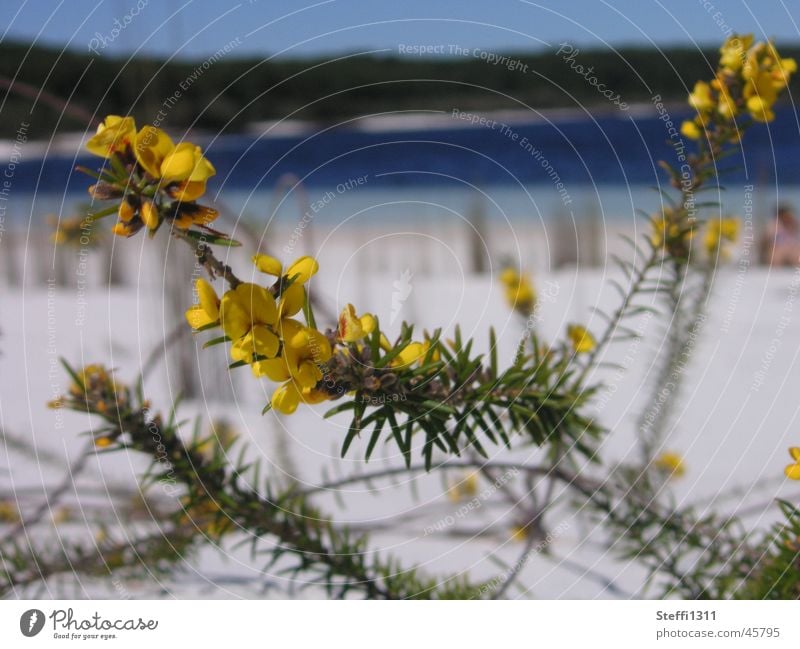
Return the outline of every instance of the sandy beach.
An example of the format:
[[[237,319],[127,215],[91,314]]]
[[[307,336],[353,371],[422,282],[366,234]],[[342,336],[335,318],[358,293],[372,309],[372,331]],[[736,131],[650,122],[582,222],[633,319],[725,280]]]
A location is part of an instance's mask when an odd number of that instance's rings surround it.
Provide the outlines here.
[[[225,419],[240,435],[273,478],[312,487],[336,478],[402,465],[402,459],[380,444],[368,466],[361,463],[365,440],[357,441],[345,461],[338,456],[347,421],[341,415],[324,421],[325,405],[302,408],[293,417],[259,413],[273,386],[253,379],[246,368],[228,371],[225,346],[200,349],[208,334],[189,335],[165,349],[164,343],[193,299],[189,277],[174,276],[179,263],[163,265],[164,255],[184,253],[138,239],[113,249],[126,283],[111,290],[96,278],[107,257],[94,251],[83,260],[65,248],[58,251],[63,275],[58,282],[31,281],[51,274],[41,256],[26,255],[22,286],[2,288],[0,400],[0,425],[9,434],[34,441],[43,457],[27,457],[5,446],[0,457],[4,485],[24,495],[23,507],[31,507],[61,480],[82,449],[93,421],[79,414],[47,409],[44,404],[65,389],[67,380],[57,361],[61,356],[77,366],[97,361],[119,369],[119,378],[131,381],[151,354],[157,360],[143,386],[155,409],[166,410],[182,392],[181,418]],[[800,273],[743,265],[741,249],[718,273],[713,294],[669,425],[665,448],[683,455],[688,472],[673,483],[676,504],[694,503],[702,513],[714,504],[725,513],[740,512],[750,528],[765,528],[778,519],[774,497],[798,495],[784,479],[785,448],[798,443],[797,366],[800,349],[797,296]],[[469,259],[469,238],[432,228],[428,231],[361,233],[362,239],[317,233],[314,239],[322,269],[310,286],[331,313],[350,301],[378,315],[387,331],[396,334],[403,318],[429,330],[439,326],[451,335],[456,324],[486,350],[490,325],[497,329],[500,362],[512,359],[525,323],[508,309],[495,275],[468,273],[458,261]],[[479,503],[468,510],[449,499],[443,477],[422,472],[368,484],[354,484],[320,495],[317,502],[339,522],[372,532],[373,546],[435,574],[467,572],[475,578],[490,579],[518,559],[522,543],[512,538],[512,509],[487,480],[481,484]],[[603,532],[565,507],[556,506],[546,524],[550,536],[545,548],[526,564],[519,583],[527,595],[550,598],[641,597],[642,569],[605,551]],[[593,407],[599,421],[610,431],[597,450],[603,463],[585,470],[600,480],[616,463],[636,459],[637,417],[644,411],[657,350],[664,344],[664,321],[656,316],[639,322],[644,338],[611,346],[605,360],[625,365],[623,371],[607,368],[597,372],[607,385]],[[608,282],[625,278],[612,266],[539,271],[534,250],[546,250],[547,239],[517,228],[510,237],[491,241],[492,250],[517,245],[526,266],[530,258],[540,296],[538,332],[546,340],[561,335],[568,322],[581,322],[598,331],[603,323],[589,307],[615,308],[617,296]],[[286,586],[279,575],[261,579],[246,552],[228,547],[222,556],[207,550],[162,588],[174,596],[247,597],[265,582]],[[119,453],[93,458],[64,500],[78,516],[67,534],[86,535],[96,511],[106,510],[116,489],[131,489],[145,464],[139,457]],[[538,452],[519,440],[515,449],[489,448],[492,459],[510,462],[534,462]],[[116,596],[108,584],[76,583],[85,596]],[[176,496],[156,487],[155,499],[174,503]],[[95,281],[81,283],[81,262]],[[511,481],[520,494],[527,492],[523,480]],[[146,519],[120,522],[147,527]],[[143,593],[157,580],[140,583]],[[397,290],[406,294],[397,309]],[[187,385],[186,375],[200,376]],[[304,596],[319,595],[313,587]]]

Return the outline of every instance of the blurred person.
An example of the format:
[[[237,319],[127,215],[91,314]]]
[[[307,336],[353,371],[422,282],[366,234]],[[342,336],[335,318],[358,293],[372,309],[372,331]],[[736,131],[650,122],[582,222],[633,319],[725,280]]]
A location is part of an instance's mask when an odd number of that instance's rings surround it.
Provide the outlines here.
[[[763,233],[761,243],[761,260],[763,264],[778,266],[796,266],[800,261],[800,225],[791,206],[785,204],[777,206],[775,217]]]

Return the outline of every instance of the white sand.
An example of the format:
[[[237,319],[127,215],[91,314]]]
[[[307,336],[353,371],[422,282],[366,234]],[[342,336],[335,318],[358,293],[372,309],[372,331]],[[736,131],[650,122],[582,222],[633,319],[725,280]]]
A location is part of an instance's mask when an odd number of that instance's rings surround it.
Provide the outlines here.
[[[776,520],[776,509],[768,503],[777,495],[797,497],[798,488],[782,481],[788,446],[798,444],[800,321],[794,299],[800,281],[792,272],[730,266],[721,270],[707,321],[678,401],[666,446],[684,455],[689,472],[674,485],[676,503],[708,503],[709,499],[734,494],[719,505],[726,512],[753,506],[746,519],[749,526],[763,528]],[[47,410],[43,404],[66,386],[66,375],[55,365],[60,355],[77,365],[96,361],[120,368],[121,377],[132,379],[142,361],[171,329],[192,298],[189,285],[178,282],[178,294],[166,288],[176,279],[163,271],[159,248],[141,237],[127,244],[123,267],[131,278],[131,285],[109,291],[101,285],[87,286],[82,305],[77,301],[76,276],[66,270],[66,286],[49,293],[34,276],[41,259],[28,256],[26,289],[3,287],[0,316],[0,423],[4,430],[26,437],[64,457],[61,466],[51,466],[0,451],[0,490],[33,487],[35,491],[57,483],[71,458],[76,458],[85,440],[77,435],[93,425],[84,416]],[[462,326],[465,335],[475,336],[481,349],[488,345],[488,326],[495,325],[500,336],[500,359],[511,359],[523,324],[506,308],[495,280],[463,271],[467,244],[449,232],[362,238],[343,237],[337,245],[315,238],[323,269],[312,287],[331,308],[352,300],[360,310],[375,311],[390,331],[397,331],[402,318],[428,328]],[[494,495],[447,530],[463,531],[463,536],[424,533],[425,529],[459,510],[444,496],[441,476],[417,474],[412,477],[375,483],[376,493],[367,493],[364,485],[353,485],[340,493],[345,509],[330,495],[318,501],[340,521],[367,528],[388,526],[373,534],[373,546],[438,575],[467,570],[474,578],[489,578],[503,571],[490,557],[513,564],[523,547],[508,537],[512,516],[506,502]],[[273,476],[289,475],[311,485],[363,469],[357,442],[347,460],[338,460],[345,419],[321,420],[325,407],[305,408],[290,418],[259,414],[272,386],[254,380],[244,368],[228,377],[223,346],[204,351],[197,346],[202,376],[199,399],[183,404],[182,415],[225,416],[250,443],[253,455],[261,457]],[[579,566],[607,576],[626,593],[641,586],[642,570],[615,560],[602,549],[603,533],[559,507],[547,523],[559,532],[550,547],[555,557],[568,557],[570,563],[535,555],[527,564],[519,582],[536,597],[615,597]],[[635,421],[645,405],[647,378],[662,340],[664,322],[654,317],[638,347],[623,342],[611,349],[608,359],[620,362],[631,352],[630,368],[607,403],[597,408],[600,421],[611,430],[600,450],[605,463],[636,458]],[[617,301],[606,280],[618,272],[606,270],[542,272],[537,253],[544,241],[526,242],[524,235],[519,248],[527,266],[537,268],[536,284],[558,294],[542,305],[540,331],[546,339],[563,334],[567,322],[582,321],[598,332],[603,324],[588,309],[596,302],[610,310]],[[177,596],[253,596],[254,589],[234,584],[208,585],[208,580],[257,577],[257,567],[242,550],[223,558],[210,551],[166,588]],[[74,505],[107,501],[107,496],[83,496],[87,487],[134,483],[134,476],[146,466],[142,458],[119,453],[97,458],[66,500]],[[148,378],[145,391],[157,408],[167,408],[179,390],[177,358],[173,355]],[[393,285],[407,268],[413,273],[410,294],[391,325]],[[511,452],[493,448],[493,459],[536,462],[537,451],[525,448]],[[366,469],[400,465],[389,446],[379,450]],[[490,245],[514,255],[513,236],[503,235]],[[89,271],[96,274],[100,257],[92,255]],[[243,269],[247,255],[235,254],[237,269]],[[95,588],[87,594],[118,596]],[[522,494],[525,485],[519,480],[513,487]],[[603,468],[592,468],[591,475],[602,476]],[[130,595],[145,593],[130,585]]]

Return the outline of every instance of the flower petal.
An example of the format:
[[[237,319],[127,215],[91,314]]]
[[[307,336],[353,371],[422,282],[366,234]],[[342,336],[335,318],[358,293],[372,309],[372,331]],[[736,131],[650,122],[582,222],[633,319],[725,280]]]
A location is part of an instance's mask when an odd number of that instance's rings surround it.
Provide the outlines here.
[[[219,317],[219,307],[220,301],[214,289],[209,282],[202,278],[198,278],[195,283],[195,287],[198,294],[199,304],[212,320],[217,320]]]
[[[363,328],[361,322],[357,316],[353,304],[348,304],[340,313],[338,321],[338,332],[339,338],[345,342],[354,342],[361,339],[364,334]]]
[[[273,276],[278,277],[282,276],[282,265],[280,261],[274,257],[264,254],[255,254],[252,259],[253,262],[260,272]]]
[[[199,329],[216,321],[216,319],[211,319],[205,311],[200,305],[196,305],[189,308],[185,313],[185,317],[189,325],[194,329]]]
[[[278,352],[280,345],[280,340],[275,334],[264,326],[260,325],[255,325],[251,333],[253,337],[253,345],[256,353],[261,356],[265,356],[272,359]]]
[[[166,183],[189,180],[196,165],[196,151],[200,149],[193,144],[188,142],[182,142],[164,157],[159,168],[161,179]]]
[[[134,141],[136,135],[134,118],[130,117],[122,117],[110,114],[98,127],[96,134],[85,143],[87,150],[97,156],[108,158],[116,152],[121,151]]]
[[[251,327],[251,320],[250,315],[241,302],[237,294],[233,291],[228,291],[223,296],[220,305],[220,316],[223,329],[226,335],[234,341],[242,337],[248,332]]]
[[[280,298],[280,308],[279,306],[280,317],[290,317],[300,312],[304,305],[305,301],[305,289],[301,283],[297,282],[292,284],[289,288],[283,291]]]
[[[800,480],[800,463],[797,463],[786,466],[785,473],[786,477],[792,480]]]
[[[147,229],[154,230],[158,227],[160,219],[158,211],[154,204],[150,201],[144,200],[140,208],[140,216]]]
[[[194,181],[186,180],[176,186],[170,192],[173,197],[182,202],[187,202],[194,201],[201,197],[205,193],[206,187],[206,181]]]
[[[265,288],[252,283],[242,283],[237,286],[235,290],[238,297],[243,306],[248,310],[251,315],[253,324],[275,325],[278,320],[278,310],[274,297]]]
[[[295,412],[299,404],[301,395],[294,383],[290,381],[276,389],[272,396],[271,402],[273,409],[284,414],[291,414]]]
[[[166,133],[162,130],[152,126],[145,126],[136,134],[134,150],[137,160],[147,173],[155,178],[159,178],[161,174],[160,168],[165,157],[170,154],[175,147],[172,141]]]
[[[292,374],[292,375],[297,384],[302,388],[313,388],[322,377],[322,373],[312,361],[302,361]]]
[[[257,377],[266,377],[275,382],[281,382],[289,380],[291,376],[288,363],[286,359],[282,357],[272,358],[272,359],[257,361],[252,365],[253,374]]]
[[[286,272],[286,276],[290,278],[296,275],[299,276],[295,279],[295,283],[304,284],[319,270],[319,264],[313,257],[307,256],[303,256],[293,262]]]

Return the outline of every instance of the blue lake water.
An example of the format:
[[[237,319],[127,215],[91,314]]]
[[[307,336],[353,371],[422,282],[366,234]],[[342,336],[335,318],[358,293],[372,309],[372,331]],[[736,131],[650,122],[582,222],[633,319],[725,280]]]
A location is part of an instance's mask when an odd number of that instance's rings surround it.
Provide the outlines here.
[[[573,116],[512,122],[508,128],[472,126],[454,119],[444,127],[370,130],[340,127],[291,136],[222,135],[203,142],[218,171],[208,191],[232,211],[260,219],[267,215],[298,214],[301,204],[319,205],[314,217],[339,221],[362,211],[385,218],[445,218],[480,208],[492,218],[548,218],[594,212],[610,219],[631,217],[634,206],[658,207],[658,198],[646,188],[665,182],[665,174],[656,166],[659,158],[676,163],[676,150],[655,110],[639,109],[636,116],[626,113],[608,114],[590,119]],[[760,125],[746,134],[743,147],[719,166],[732,170],[723,183],[731,189],[726,202],[734,212],[743,199],[744,186],[752,184],[762,188],[763,202],[798,199],[800,182],[800,129],[796,112],[785,106],[771,125]],[[9,202],[8,215],[26,219],[39,213],[69,211],[85,194],[88,178],[73,171],[75,165],[98,166],[96,157],[61,154],[38,158],[23,155],[13,174],[13,200]],[[302,179],[305,194],[293,193],[281,203],[274,187],[289,176]],[[688,114],[672,113],[677,124]],[[687,153],[695,146],[687,141]]]

